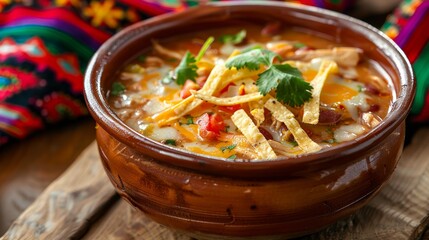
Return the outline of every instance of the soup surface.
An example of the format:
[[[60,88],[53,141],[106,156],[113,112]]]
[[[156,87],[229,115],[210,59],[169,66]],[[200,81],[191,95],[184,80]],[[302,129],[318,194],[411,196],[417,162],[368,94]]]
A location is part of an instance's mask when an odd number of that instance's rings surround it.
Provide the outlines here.
[[[314,152],[354,139],[375,127],[387,114],[392,98],[392,92],[385,75],[377,64],[366,58],[362,50],[345,46],[297,29],[289,29],[275,22],[262,26],[229,27],[182,35],[163,41],[154,38],[151,47],[121,70],[108,93],[109,106],[127,125],[146,136],[161,143],[193,152],[222,158],[226,160],[243,161],[263,159],[273,159],[279,156],[293,157]]]

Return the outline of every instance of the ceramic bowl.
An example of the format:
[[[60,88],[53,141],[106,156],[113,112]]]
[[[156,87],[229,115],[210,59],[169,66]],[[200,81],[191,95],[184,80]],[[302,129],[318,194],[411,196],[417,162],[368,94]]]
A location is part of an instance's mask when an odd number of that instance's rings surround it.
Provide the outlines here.
[[[334,12],[296,5],[272,3],[232,3],[214,4],[149,19],[125,29],[107,41],[97,52],[89,65],[85,79],[85,95],[90,112],[98,124],[96,134],[100,155],[107,174],[120,195],[131,204],[159,223],[201,239],[272,239],[298,236],[319,230],[359,209],[373,197],[393,172],[401,155],[404,139],[404,121],[410,109],[414,94],[415,84],[411,66],[402,52],[395,44],[378,30],[358,20]],[[370,132],[352,141],[312,154],[290,159],[282,158],[272,161],[238,162],[225,161],[180,150],[158,143],[136,132],[122,122],[107,105],[106,95],[115,75],[121,67],[140,52],[149,46],[152,38],[160,39],[176,34],[229,24],[236,24],[241,21],[262,23],[273,20],[304,29],[311,33],[363,49],[366,56],[380,64],[392,80],[393,101],[387,117]]]

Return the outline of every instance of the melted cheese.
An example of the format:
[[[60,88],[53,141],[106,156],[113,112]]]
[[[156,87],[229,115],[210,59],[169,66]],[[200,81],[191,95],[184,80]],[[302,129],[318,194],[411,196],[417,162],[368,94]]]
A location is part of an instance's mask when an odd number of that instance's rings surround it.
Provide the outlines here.
[[[350,99],[351,99],[359,94],[359,86],[362,84],[349,80],[342,79],[338,77],[331,77],[327,79],[321,92],[321,102],[326,104],[341,103]]]

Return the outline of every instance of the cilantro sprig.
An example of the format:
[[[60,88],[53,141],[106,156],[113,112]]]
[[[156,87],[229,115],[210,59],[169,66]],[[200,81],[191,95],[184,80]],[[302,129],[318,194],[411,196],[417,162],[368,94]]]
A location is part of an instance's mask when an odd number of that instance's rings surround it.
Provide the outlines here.
[[[246,68],[250,70],[258,70],[262,65],[267,67],[265,71],[258,75],[259,77],[256,83],[261,94],[266,95],[273,90],[276,90],[276,99],[281,102],[293,107],[300,106],[311,99],[311,92],[312,88],[310,84],[304,81],[301,73],[298,69],[293,67],[288,64],[273,64],[273,60],[277,56],[275,53],[265,49],[255,49],[236,56],[230,59],[226,63],[226,67],[230,68],[234,67],[237,69]]]
[[[224,152],[227,150],[232,151],[236,146],[236,144],[231,144],[233,145],[225,146],[220,148],[221,151]]]
[[[205,42],[199,52],[196,58],[188,51],[187,51],[177,67],[161,81],[164,83],[168,83],[175,80],[177,84],[182,85],[189,79],[195,82],[196,77],[198,76],[197,72],[198,68],[196,64],[204,55],[210,46],[214,39],[213,37],[209,37]]]
[[[225,44],[238,44],[242,42],[246,37],[247,33],[244,29],[242,30],[236,34],[226,34],[219,37],[219,41]]]
[[[116,96],[118,96],[124,92],[126,88],[125,87],[122,83],[118,82],[113,82],[111,90],[111,95]]]
[[[250,70],[257,70],[261,67],[259,66],[262,65],[270,66],[273,60],[276,56],[276,54],[268,50],[264,49],[255,49],[247,52],[245,52],[234,57],[230,59],[226,62],[226,67],[229,68],[235,67],[238,70],[242,68],[246,68]]]
[[[182,85],[186,82],[187,78],[195,82],[195,78],[198,76],[196,72],[198,68],[196,64],[196,60],[194,56],[188,51],[187,51],[179,64],[174,71],[176,76],[175,76],[177,84]]]

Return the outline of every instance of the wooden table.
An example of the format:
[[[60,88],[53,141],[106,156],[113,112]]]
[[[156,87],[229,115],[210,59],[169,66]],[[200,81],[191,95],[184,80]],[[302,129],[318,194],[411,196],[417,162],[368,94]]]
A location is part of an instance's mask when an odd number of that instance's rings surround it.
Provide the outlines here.
[[[22,141],[13,143],[0,148],[0,235],[4,234],[14,220],[32,203],[49,184],[58,177],[95,138],[94,122],[91,118],[87,117],[86,118],[52,127],[45,131],[36,134]]]
[[[190,238],[179,234],[154,222],[119,198],[105,174],[100,162],[95,142],[91,143],[69,168],[67,167],[73,157],[94,139],[93,122],[89,119],[78,123],[62,126],[60,135],[53,130],[28,140],[33,141],[34,149],[27,149],[23,143],[14,145],[1,153],[3,163],[10,172],[1,176],[2,199],[6,199],[1,206],[6,217],[2,219],[3,228],[12,219],[15,213],[29,204],[34,196],[40,195],[13,223],[1,240],[14,239],[122,239],[190,240]],[[429,224],[429,149],[426,145],[429,141],[429,128],[421,128],[415,135],[412,142],[405,148],[403,155],[393,176],[380,193],[365,207],[346,219],[340,221],[320,232],[300,239],[429,239],[429,232],[426,228]],[[24,161],[25,158],[31,159],[36,153],[52,162],[41,166],[39,160],[32,162]],[[68,169],[39,195],[40,191],[65,168]],[[18,183],[13,183],[14,179],[20,179]],[[28,175],[28,179],[22,178],[23,175]],[[14,176],[21,171],[20,176]],[[3,197],[6,192],[7,197]]]

